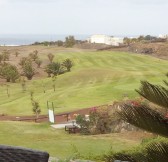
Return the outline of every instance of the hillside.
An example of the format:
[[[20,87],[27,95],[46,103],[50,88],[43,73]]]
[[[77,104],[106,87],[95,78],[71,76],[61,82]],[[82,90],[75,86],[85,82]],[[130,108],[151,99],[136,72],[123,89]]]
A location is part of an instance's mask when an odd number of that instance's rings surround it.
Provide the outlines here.
[[[168,43],[166,42],[154,42],[152,43],[134,43],[129,45],[131,46],[127,47],[113,47],[108,50],[113,51],[131,52],[136,53],[149,55],[155,57],[163,59],[168,60]],[[107,48],[109,48],[108,46]]]
[[[168,62],[163,60],[148,56],[119,52],[103,51],[97,52],[85,50],[73,49],[60,49],[46,47],[17,47],[21,53],[19,57],[21,57],[28,54],[31,48],[31,51],[38,49],[40,58],[45,62],[43,66],[48,63],[47,54],[51,52],[55,55],[55,62],[69,58],[73,61],[75,66],[72,68],[72,72],[66,73],[57,77],[55,84],[56,84],[56,91],[53,90],[53,83],[51,78],[47,78],[47,74],[43,73],[38,74],[32,81],[26,81],[26,92],[23,92],[20,83],[9,84],[9,89],[10,97],[7,97],[7,86],[3,83],[1,83],[0,90],[0,114],[21,115],[32,115],[32,108],[30,100],[30,91],[34,91],[34,97],[39,103],[42,109],[42,114],[47,114],[47,110],[46,101],[53,101],[56,108],[56,113],[74,110],[105,104],[109,104],[116,100],[122,99],[126,95],[131,98],[138,97],[134,90],[140,86],[140,80],[148,80],[153,83],[157,83],[161,84],[168,67]],[[15,50],[16,47],[11,47],[11,51]],[[17,60],[9,60],[16,63]],[[44,71],[42,67],[40,71]],[[43,92],[45,88],[46,93]]]

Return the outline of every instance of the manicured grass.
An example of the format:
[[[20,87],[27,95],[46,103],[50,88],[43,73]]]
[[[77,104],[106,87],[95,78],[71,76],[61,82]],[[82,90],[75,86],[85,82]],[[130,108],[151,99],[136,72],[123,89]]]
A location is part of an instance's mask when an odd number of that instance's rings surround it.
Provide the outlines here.
[[[112,103],[113,101],[122,99],[124,94],[128,94],[129,98],[134,98],[138,96],[138,95],[134,90],[139,88],[140,84],[140,80],[147,80],[153,83],[158,84],[162,84],[162,79],[165,79],[165,74],[167,73],[168,65],[168,61],[161,60],[153,57],[136,54],[132,54],[119,52],[111,52],[107,51],[97,52],[84,52],[80,51],[72,52],[60,51],[55,53],[55,61],[59,61],[68,58],[72,59],[75,65],[70,73],[66,73],[57,77],[56,82],[56,92],[53,91],[53,86],[52,79],[50,78],[29,81],[28,80],[26,84],[27,88],[27,92],[22,92],[22,88],[20,83],[9,84],[10,97],[7,97],[6,90],[6,85],[0,86],[0,114],[3,113],[13,115],[32,115],[32,108],[30,98],[30,91],[34,91],[34,98],[38,101],[40,105],[42,110],[42,114],[47,114],[46,101],[53,101],[56,108],[56,113],[61,112],[69,111],[105,104]],[[45,55],[40,56],[45,60],[48,57]],[[43,85],[45,85],[46,93],[43,93]]]
[[[46,151],[50,153],[50,156],[64,158],[72,156],[74,154],[75,150],[79,151],[81,155],[86,156],[92,155],[93,156],[102,155],[110,150],[111,146],[114,151],[119,151],[129,149],[134,146],[138,145],[140,143],[140,139],[132,139],[128,137],[120,136],[120,134],[115,134],[84,136],[75,134],[71,135],[67,134],[64,130],[60,130],[51,128],[48,124],[37,124],[33,123],[15,122],[0,122],[0,144],[19,146]]]

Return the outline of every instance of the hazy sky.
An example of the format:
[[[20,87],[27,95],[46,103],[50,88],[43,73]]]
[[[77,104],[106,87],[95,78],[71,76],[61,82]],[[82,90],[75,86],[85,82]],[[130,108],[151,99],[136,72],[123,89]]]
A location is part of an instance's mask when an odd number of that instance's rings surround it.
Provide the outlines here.
[[[0,0],[0,34],[98,34],[121,35],[129,35],[150,34],[154,35],[163,34],[168,34],[168,23],[167,19],[168,13],[168,0]]]

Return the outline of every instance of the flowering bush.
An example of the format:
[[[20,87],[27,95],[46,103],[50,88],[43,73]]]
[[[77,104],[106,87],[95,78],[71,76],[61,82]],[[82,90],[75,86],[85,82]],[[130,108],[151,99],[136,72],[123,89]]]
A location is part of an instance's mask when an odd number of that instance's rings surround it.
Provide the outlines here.
[[[89,134],[90,133],[89,130],[90,121],[89,121],[85,119],[85,115],[80,115],[79,113],[76,117],[76,122],[80,127],[80,132],[83,134]]]
[[[90,110],[89,115],[89,119],[87,120],[85,115],[78,115],[76,118],[76,122],[81,128],[81,133],[98,134],[108,133],[111,132],[111,124],[113,120],[112,114],[110,114],[110,110],[109,110],[108,106],[104,106],[104,107],[97,108],[95,107]]]
[[[147,105],[148,103],[148,101],[143,98],[136,98],[138,99],[126,101],[126,103],[131,105],[134,106],[139,107],[141,105]]]

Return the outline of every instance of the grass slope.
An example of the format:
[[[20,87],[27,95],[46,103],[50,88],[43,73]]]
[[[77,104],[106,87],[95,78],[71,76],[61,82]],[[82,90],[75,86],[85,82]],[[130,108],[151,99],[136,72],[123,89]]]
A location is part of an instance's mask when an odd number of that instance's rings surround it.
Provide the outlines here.
[[[92,157],[97,155],[99,156],[110,151],[111,146],[112,147],[114,151],[119,151],[127,149],[129,149],[134,146],[138,145],[140,142],[140,138],[135,139],[127,137],[124,137],[124,135],[112,134],[100,135],[90,136],[72,135],[68,134],[63,130],[59,130],[51,128],[49,125],[45,124],[39,124],[19,122],[0,122],[0,142],[1,144],[19,146],[40,150],[46,151],[50,153],[50,156],[58,157],[63,158],[73,156],[74,152],[78,151],[84,156],[88,157],[92,154]]]
[[[122,99],[123,94],[128,94],[130,98],[137,97],[137,95],[134,90],[140,86],[140,80],[148,80],[153,83],[160,84],[164,78],[165,73],[167,73],[168,65],[167,61],[162,60],[148,56],[118,52],[110,52],[106,51],[100,52],[79,52],[81,51],[73,52],[60,51],[55,53],[55,61],[60,61],[66,58],[72,59],[75,65],[70,73],[66,73],[57,77],[56,82],[56,92],[53,91],[53,85],[52,80],[53,79],[49,78],[38,80],[27,81],[27,92],[22,92],[21,83],[10,84],[9,90],[10,92],[10,96],[8,99],[6,92],[6,85],[0,86],[0,114],[2,113],[14,115],[32,115],[32,108],[30,100],[30,91],[34,91],[34,95],[35,99],[39,102],[42,109],[42,114],[47,114],[46,101],[53,101],[56,107],[56,113],[59,112],[69,111],[88,107],[110,103],[116,100]],[[44,60],[48,59],[46,55],[39,56]],[[43,93],[43,85],[45,85],[46,93]]]

